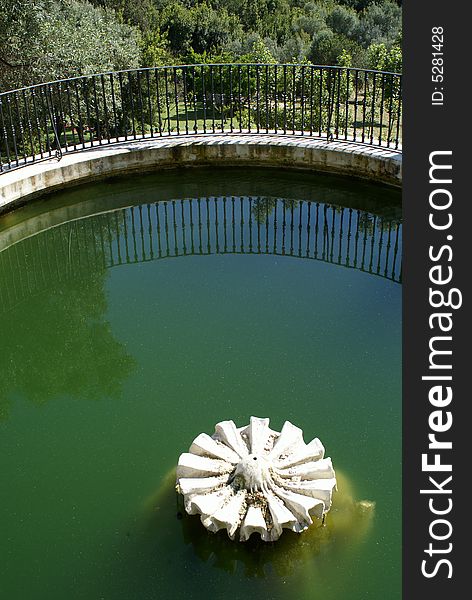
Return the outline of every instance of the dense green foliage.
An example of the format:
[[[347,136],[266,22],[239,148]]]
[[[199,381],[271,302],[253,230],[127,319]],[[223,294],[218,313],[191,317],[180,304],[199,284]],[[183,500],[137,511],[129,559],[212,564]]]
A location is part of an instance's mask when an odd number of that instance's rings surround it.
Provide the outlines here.
[[[0,0],[0,85],[1,89],[48,80],[105,70],[139,66],[141,58],[139,43],[140,35],[138,30],[122,22],[113,10],[93,7],[90,3],[78,0]]]
[[[338,64],[397,70],[401,70],[401,1],[387,0],[90,0],[0,0],[0,88],[4,89],[57,78],[136,66],[151,66],[174,63],[254,61]]]

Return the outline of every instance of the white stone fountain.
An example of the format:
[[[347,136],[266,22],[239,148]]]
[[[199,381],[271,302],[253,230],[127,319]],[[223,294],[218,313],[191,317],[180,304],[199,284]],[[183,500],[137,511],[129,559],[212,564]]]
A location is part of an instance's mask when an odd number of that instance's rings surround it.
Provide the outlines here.
[[[225,528],[233,540],[239,530],[239,541],[245,541],[256,531],[264,541],[276,541],[280,536],[284,528],[299,533],[307,529],[313,523],[312,516],[321,520],[331,507],[332,493],[336,486],[336,476],[330,458],[324,458],[324,447],[317,437],[306,445],[301,429],[286,421],[280,433],[270,429],[268,418],[251,417],[249,425],[238,428],[233,421],[224,421],[215,425],[215,432],[212,436],[202,433],[193,442],[188,452],[181,455],[178,462],[176,490],[184,496],[185,511],[190,514],[200,514],[203,525],[213,533]]]

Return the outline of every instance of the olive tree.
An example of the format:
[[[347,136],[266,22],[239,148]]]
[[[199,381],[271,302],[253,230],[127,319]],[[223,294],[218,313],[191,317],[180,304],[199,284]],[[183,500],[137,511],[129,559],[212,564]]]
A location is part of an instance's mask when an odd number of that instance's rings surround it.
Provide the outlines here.
[[[55,79],[138,66],[140,61],[139,41],[137,30],[130,26],[120,23],[113,10],[94,7],[84,0],[0,0],[0,89],[4,90]]]

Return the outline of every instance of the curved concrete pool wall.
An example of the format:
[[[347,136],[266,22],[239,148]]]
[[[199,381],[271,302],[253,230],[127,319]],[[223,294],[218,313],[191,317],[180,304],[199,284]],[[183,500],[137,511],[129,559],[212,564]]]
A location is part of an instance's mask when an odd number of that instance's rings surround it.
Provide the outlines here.
[[[338,142],[284,135],[225,134],[219,135],[214,134],[135,141],[96,147],[65,155],[59,162],[54,159],[38,162],[0,175],[0,213],[50,191],[86,182],[134,172],[142,172],[179,167],[206,166],[260,166],[290,168],[343,174],[399,187],[402,180],[402,153],[379,146],[375,147],[348,142]]]

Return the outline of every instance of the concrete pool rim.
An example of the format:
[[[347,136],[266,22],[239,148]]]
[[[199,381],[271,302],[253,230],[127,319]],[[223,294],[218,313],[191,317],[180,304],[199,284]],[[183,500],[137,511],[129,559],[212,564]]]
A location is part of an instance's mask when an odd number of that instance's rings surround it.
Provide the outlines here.
[[[65,153],[61,161],[51,158],[0,174],[0,212],[6,212],[53,191],[107,178],[134,173],[145,173],[166,169],[187,167],[230,166],[273,167],[343,175],[400,188],[402,181],[402,152],[379,146],[372,146],[351,141],[331,141],[300,136],[257,134],[200,134],[192,136],[181,136],[136,140],[110,145],[95,146],[75,152]]]

